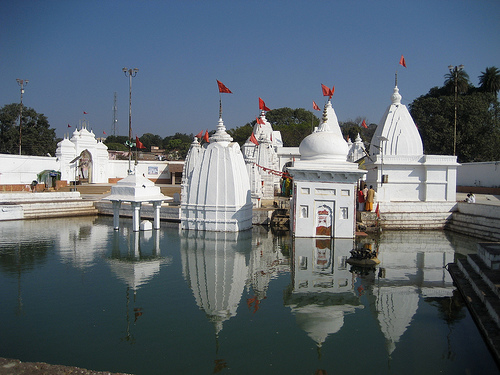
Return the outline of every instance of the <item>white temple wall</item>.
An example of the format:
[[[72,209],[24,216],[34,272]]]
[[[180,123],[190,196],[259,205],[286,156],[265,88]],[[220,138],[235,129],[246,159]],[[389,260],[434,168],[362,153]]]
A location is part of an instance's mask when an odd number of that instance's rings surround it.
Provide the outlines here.
[[[496,188],[500,188],[500,161],[490,161],[492,162],[463,163],[458,170],[457,175],[457,186],[470,186]]]
[[[54,157],[31,156],[4,154],[0,154],[0,185],[28,184],[37,179],[37,174],[45,170],[59,170],[59,164]]]

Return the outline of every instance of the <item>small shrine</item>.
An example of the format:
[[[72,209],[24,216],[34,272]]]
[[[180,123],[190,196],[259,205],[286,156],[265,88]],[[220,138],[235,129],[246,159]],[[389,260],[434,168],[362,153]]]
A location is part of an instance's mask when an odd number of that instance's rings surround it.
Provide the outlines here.
[[[210,137],[208,142],[201,145],[196,137],[187,154],[183,173],[181,191],[181,228],[189,230],[216,231],[223,231],[234,232],[249,229],[252,225],[252,206],[249,179],[240,147],[226,131],[222,118],[220,116],[216,132]]]
[[[263,109],[254,127],[252,134],[241,148],[250,180],[252,202],[254,207],[260,207],[262,199],[272,200],[277,192],[280,188],[280,180],[281,176],[275,171],[280,171],[279,158],[277,152],[278,147],[283,147],[281,132],[273,130],[271,125],[266,118]]]
[[[314,237],[355,238],[355,201],[356,185],[359,179],[363,177],[366,172],[359,169],[357,163],[347,162],[348,146],[342,135],[338,119],[329,99],[324,108],[322,122],[313,133],[306,137],[301,143],[299,148],[301,159],[294,162],[292,167],[288,168],[288,172],[293,176],[293,190],[290,213],[291,230],[295,237]]]

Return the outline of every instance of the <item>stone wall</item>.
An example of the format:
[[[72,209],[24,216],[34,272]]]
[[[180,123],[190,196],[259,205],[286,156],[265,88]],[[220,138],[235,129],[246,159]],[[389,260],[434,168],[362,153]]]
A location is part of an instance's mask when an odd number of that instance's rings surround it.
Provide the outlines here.
[[[458,168],[457,175],[457,186],[472,187],[500,188],[500,161],[493,161],[491,162],[469,163],[464,163]]]

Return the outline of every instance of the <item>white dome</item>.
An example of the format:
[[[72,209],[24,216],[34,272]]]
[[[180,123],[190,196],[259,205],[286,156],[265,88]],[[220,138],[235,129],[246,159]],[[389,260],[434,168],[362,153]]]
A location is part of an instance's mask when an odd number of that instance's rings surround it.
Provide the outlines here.
[[[345,162],[346,160],[349,149],[347,142],[343,138],[337,118],[330,101],[328,101],[324,109],[322,122],[315,132],[306,137],[301,143],[299,147],[299,151],[301,156],[301,160],[315,160],[328,162],[335,161]]]

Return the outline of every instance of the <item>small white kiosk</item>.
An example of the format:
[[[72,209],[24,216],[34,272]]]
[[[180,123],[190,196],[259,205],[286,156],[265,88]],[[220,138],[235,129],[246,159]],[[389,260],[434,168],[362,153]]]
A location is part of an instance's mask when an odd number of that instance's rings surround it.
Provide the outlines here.
[[[111,194],[103,200],[112,201],[113,207],[113,225],[115,230],[119,230],[119,213],[122,202],[130,202],[132,206],[133,227],[133,231],[136,232],[140,230],[140,216],[141,204],[144,202],[149,202],[153,204],[154,210],[154,221],[153,225],[154,229],[160,229],[160,209],[163,201],[173,199],[161,194],[160,187],[156,186],[152,181],[142,176],[134,174],[130,174],[125,178],[119,181],[116,185],[111,188]]]

